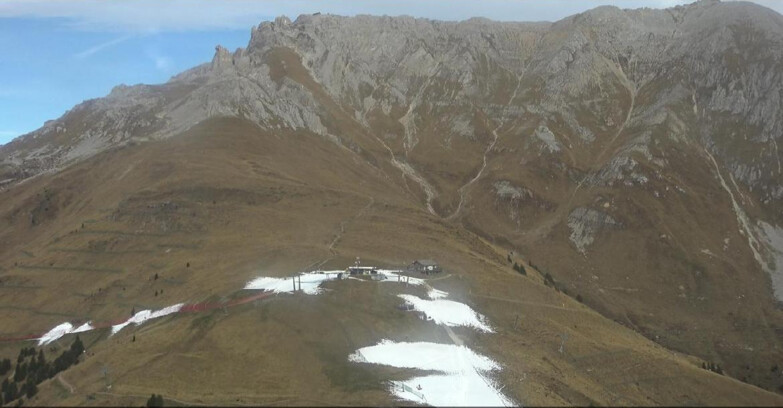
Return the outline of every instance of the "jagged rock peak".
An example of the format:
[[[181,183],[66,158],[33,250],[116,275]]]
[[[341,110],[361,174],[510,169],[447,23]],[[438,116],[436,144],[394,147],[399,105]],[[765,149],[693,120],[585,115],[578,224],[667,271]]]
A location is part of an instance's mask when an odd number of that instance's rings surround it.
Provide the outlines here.
[[[212,61],[212,69],[218,69],[229,66],[231,65],[232,61],[231,55],[228,49],[218,44],[215,48],[215,54]]]
[[[243,63],[243,58],[245,55],[245,48],[237,48],[232,55],[228,49],[218,44],[215,48],[215,54],[212,59],[211,66],[212,71],[221,71],[227,68],[238,66]]]
[[[291,20],[286,16],[285,15],[281,15],[281,16],[276,17],[274,21],[275,25],[281,26],[283,27],[287,26],[291,24]]]

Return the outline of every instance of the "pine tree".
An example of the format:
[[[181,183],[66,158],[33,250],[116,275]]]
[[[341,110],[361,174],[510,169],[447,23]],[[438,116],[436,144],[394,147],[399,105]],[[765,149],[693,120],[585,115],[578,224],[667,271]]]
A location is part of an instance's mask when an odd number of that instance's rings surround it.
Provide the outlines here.
[[[18,390],[15,382],[11,382],[6,389],[3,396],[5,402],[7,403],[12,401],[16,399]]]
[[[25,385],[25,394],[29,400],[31,398],[37,393],[37,386],[34,381],[30,380],[29,379]]]
[[[21,382],[26,376],[27,372],[27,368],[26,364],[23,363],[18,365],[14,373],[14,381],[17,382]]]
[[[84,346],[79,336],[77,334],[76,338],[71,346],[71,350],[74,350],[77,357],[83,353],[84,351]]]
[[[11,367],[11,363],[9,358],[8,360],[7,358],[0,361],[0,376],[5,376],[3,375],[7,374]]]
[[[553,277],[552,276],[549,272],[546,272],[545,275],[545,285],[548,286],[555,286],[555,282]]]
[[[160,395],[152,394],[150,398],[148,400],[146,404],[147,407],[163,407],[164,403],[162,395]]]

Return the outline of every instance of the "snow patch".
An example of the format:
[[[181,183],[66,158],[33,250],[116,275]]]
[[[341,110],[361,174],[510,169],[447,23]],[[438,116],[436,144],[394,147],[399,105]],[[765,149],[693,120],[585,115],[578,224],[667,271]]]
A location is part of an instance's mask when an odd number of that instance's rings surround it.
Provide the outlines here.
[[[113,335],[120,331],[125,327],[131,324],[139,325],[149,320],[166,316],[170,314],[177,313],[184,305],[184,303],[174,305],[164,308],[157,311],[143,310],[137,313],[129,319],[122,323],[118,324],[112,326],[112,335]]]
[[[85,332],[93,329],[90,322],[83,324],[76,328],[70,323],[66,322],[59,325],[55,327],[38,339],[38,344],[39,346],[48,344],[55,341],[64,336],[68,334]]]
[[[403,271],[396,270],[392,270],[378,269],[378,273],[383,275],[387,278],[383,281],[396,282],[401,282],[410,284],[415,285],[424,285],[425,281],[422,279],[407,276],[399,274]]]
[[[316,295],[322,292],[320,285],[326,281],[336,279],[338,275],[345,271],[319,271],[310,273],[303,273],[297,276],[286,278],[260,277],[250,281],[245,285],[244,289],[255,290],[263,290],[272,291],[276,293],[294,293],[294,283],[298,291],[300,288],[303,293],[311,295]]]
[[[398,296],[413,306],[415,310],[423,312],[437,324],[449,326],[459,326],[472,327],[483,332],[493,332],[492,328],[485,322],[485,317],[472,309],[468,306],[462,303],[449,300],[438,299],[434,300],[427,300],[411,295],[402,294]]]
[[[448,296],[448,292],[447,292],[432,288],[428,291],[428,297],[433,300],[440,299],[444,298]]]
[[[485,375],[491,371],[500,369],[499,365],[487,357],[476,353],[464,346],[424,342],[398,343],[383,339],[378,345],[361,348],[349,357],[349,361],[385,365],[402,368],[438,371],[444,374],[439,374],[417,377],[404,381],[392,381],[390,391],[400,399],[436,406],[509,406],[513,405]]]
[[[73,330],[71,333],[78,333],[90,331],[94,329],[94,328],[91,324],[91,322],[87,322],[89,323],[86,323]]]
[[[51,343],[69,333],[73,330],[73,325],[69,323],[62,323],[52,329],[41,337],[38,342],[39,346]]]

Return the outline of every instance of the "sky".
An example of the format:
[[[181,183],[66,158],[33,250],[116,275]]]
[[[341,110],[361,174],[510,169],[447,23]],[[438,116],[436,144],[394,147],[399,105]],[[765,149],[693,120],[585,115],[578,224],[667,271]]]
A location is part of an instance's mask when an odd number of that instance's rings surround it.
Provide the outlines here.
[[[0,144],[38,128],[47,120],[56,119],[73,106],[87,99],[105,96],[117,84],[162,83],[177,73],[211,59],[218,44],[230,49],[246,46],[253,26],[279,15],[287,15],[293,19],[300,14],[319,12],[347,15],[365,14],[384,15],[406,15],[444,20],[461,20],[477,16],[506,21],[554,21],[607,3],[624,8],[663,8],[689,3],[693,0],[335,0],[331,1],[317,0],[0,0]],[[783,0],[753,0],[755,2],[783,13]]]

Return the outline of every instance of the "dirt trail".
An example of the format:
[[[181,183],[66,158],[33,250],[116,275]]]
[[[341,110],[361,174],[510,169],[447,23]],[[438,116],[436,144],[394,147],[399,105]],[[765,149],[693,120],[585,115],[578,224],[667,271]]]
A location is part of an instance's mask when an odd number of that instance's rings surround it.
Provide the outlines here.
[[[738,223],[748,240],[748,244],[754,256],[754,257],[761,267],[766,269],[768,266],[759,252],[757,248],[761,247],[751,227],[747,216],[742,208],[735,198],[734,194],[729,186],[726,182],[721,173],[717,162],[705,147],[704,151],[712,163],[721,185],[728,194],[732,204]]]
[[[464,342],[455,334],[449,326],[442,326],[444,327],[447,333],[454,343],[455,345],[459,346],[463,346]]]
[[[605,146],[596,158],[593,165],[599,164],[603,156],[614,144],[626,127],[630,120],[635,106],[635,100],[637,92],[636,88],[632,82],[623,74],[624,84],[630,95],[631,99],[629,108],[626,115],[625,119],[612,138]]]
[[[285,405],[291,405],[291,401],[295,401],[297,406],[304,402],[322,406],[331,406],[340,405],[329,401],[308,399],[297,395],[280,395],[274,396],[252,395],[234,395],[231,397],[240,397],[246,400],[257,400],[255,401],[231,401],[221,404],[201,402],[187,401],[175,398],[164,396],[164,400],[172,401],[185,406],[216,406],[220,405],[231,406],[262,406]],[[99,391],[94,394],[118,397],[128,397],[149,398],[150,393],[145,395],[130,393],[116,393],[104,391]],[[271,397],[277,398],[273,400],[266,400]]]
[[[472,294],[472,296],[495,300],[518,304],[561,310],[570,312],[585,313],[594,315],[598,313],[589,309],[583,309],[562,307],[540,302],[535,302],[519,300],[488,295]]]
[[[75,389],[71,384],[66,381],[62,374],[59,374],[57,377],[58,382],[59,382],[65,387],[69,389],[70,394],[74,394],[75,390]]]
[[[604,147],[593,162],[588,172],[578,184],[572,193],[567,205],[565,207],[569,206],[575,195],[589,177],[591,171],[599,170],[595,167],[601,165],[601,160],[610,148],[614,145],[616,141],[625,129],[630,121],[635,106],[635,102],[637,91],[635,86],[627,77],[622,69],[620,69],[623,84],[629,93],[631,98],[630,105],[623,122],[615,133],[612,138]]]
[[[600,166],[602,158],[613,145],[626,128],[631,119],[634,108],[637,91],[635,86],[627,77],[624,72],[620,69],[622,76],[621,80],[628,91],[631,98],[630,105],[628,109],[624,120],[611,139],[597,156],[589,168],[587,173],[572,191],[568,200],[565,204],[559,206],[553,215],[534,229],[525,233],[526,240],[536,240],[546,236],[551,232],[552,228],[562,220],[571,209],[571,205],[577,193],[588,179],[597,166]]]
[[[310,265],[305,269],[309,269],[313,266],[320,268],[324,264],[337,256],[337,252],[334,248],[342,237],[345,232],[345,226],[363,216],[375,203],[374,197],[369,197],[369,203],[361,209],[355,214],[347,219],[340,222],[338,229],[328,247],[331,254],[331,256],[319,262]]]
[[[142,395],[138,394],[123,394],[101,391],[94,393],[100,395],[104,395],[116,397],[128,397],[149,398],[149,394]],[[213,404],[200,403],[191,401],[185,401],[170,397],[164,397],[164,400],[169,400],[185,406],[212,406]]]
[[[450,220],[456,217],[460,212],[467,197],[468,192],[467,189],[481,177],[488,163],[487,159],[489,154],[495,146],[499,137],[497,132],[505,123],[501,115],[498,125],[492,130],[493,139],[492,141],[485,150],[483,156],[483,164],[475,176],[458,190],[460,197],[458,205],[455,211],[445,219]],[[505,109],[511,104],[516,97],[521,84],[522,75],[517,75],[517,84],[511,96],[508,101],[504,106]]]
[[[415,197],[414,193],[409,188],[406,180],[406,176],[418,184],[424,192],[426,197],[426,206],[430,214],[437,216],[437,215],[431,202],[438,196],[431,184],[420,175],[418,173],[414,168],[407,163],[399,160],[394,153],[394,151],[381,139],[368,130],[369,134],[388,151],[392,165],[401,171],[404,184],[411,195]]]
[[[416,127],[412,124],[415,119],[413,116],[413,111],[419,106],[422,97],[426,89],[428,88],[435,76],[440,70],[442,62],[439,59],[435,66],[427,75],[427,78],[425,82],[411,101],[406,112],[398,121],[399,123],[403,125],[405,132],[405,137],[404,146],[406,156],[415,145],[414,136],[411,131],[411,127]]]

